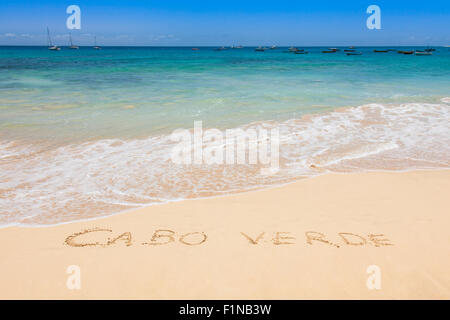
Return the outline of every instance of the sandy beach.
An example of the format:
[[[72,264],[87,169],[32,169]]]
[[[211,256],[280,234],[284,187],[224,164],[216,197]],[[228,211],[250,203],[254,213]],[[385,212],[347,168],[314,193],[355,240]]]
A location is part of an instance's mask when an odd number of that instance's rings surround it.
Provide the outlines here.
[[[1,299],[25,298],[100,299],[388,299],[450,299],[450,293],[450,232],[450,170],[386,173],[330,174],[296,182],[282,187],[209,199],[191,200],[144,208],[100,219],[41,228],[12,227],[0,229],[1,256],[0,267]],[[70,290],[67,286],[69,266],[79,266],[81,288]],[[369,265],[379,267],[381,288],[370,290],[367,285]]]

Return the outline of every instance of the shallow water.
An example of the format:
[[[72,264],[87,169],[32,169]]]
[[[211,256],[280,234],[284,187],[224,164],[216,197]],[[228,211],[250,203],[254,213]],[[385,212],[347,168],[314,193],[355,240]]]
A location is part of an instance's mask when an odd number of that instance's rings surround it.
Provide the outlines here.
[[[361,48],[363,56],[347,56],[342,52],[322,55],[321,48],[309,48],[310,55],[284,54],[285,48],[258,53],[249,48],[216,52],[209,48],[193,51],[189,48],[104,48],[98,51],[90,48],[52,52],[40,47],[0,47],[0,224],[51,224],[106,215],[134,207],[184,199],[257,189],[327,172],[350,172],[366,170],[399,170],[421,168],[448,168],[450,163],[450,103],[450,50],[442,47],[432,56],[407,56],[396,53],[373,53],[373,48]],[[213,165],[193,166],[173,164],[170,157],[175,143],[170,138],[171,131],[181,128],[192,128],[197,120],[203,121],[203,128],[279,129],[280,135],[280,171],[271,175],[260,174],[261,165]]]

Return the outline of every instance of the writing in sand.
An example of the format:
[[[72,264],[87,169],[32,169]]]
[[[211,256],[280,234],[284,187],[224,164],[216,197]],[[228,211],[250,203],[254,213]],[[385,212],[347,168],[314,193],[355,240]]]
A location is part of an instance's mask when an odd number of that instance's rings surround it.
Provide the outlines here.
[[[93,228],[74,233],[68,236],[65,240],[65,244],[72,247],[103,247],[124,246],[129,247],[134,245],[151,246],[179,245],[186,246],[199,246],[207,244],[208,236],[205,232],[194,231],[196,232],[179,233],[168,229],[157,229],[149,233],[146,239],[136,239],[134,235],[129,231],[123,232],[114,232],[113,230],[105,228]],[[376,247],[393,246],[393,243],[383,234],[340,232],[333,234],[327,234],[315,231],[307,231],[300,235],[290,232],[268,232],[252,233],[244,232],[236,233],[236,236],[241,238],[243,245],[257,246],[262,245],[287,246],[302,243],[308,246],[330,246],[335,248],[350,247],[362,247],[371,246]]]

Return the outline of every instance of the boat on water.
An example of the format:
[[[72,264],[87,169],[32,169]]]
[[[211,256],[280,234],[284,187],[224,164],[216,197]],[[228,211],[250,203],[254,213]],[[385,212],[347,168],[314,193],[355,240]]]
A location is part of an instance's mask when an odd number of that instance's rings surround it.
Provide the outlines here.
[[[102,49],[101,48],[101,47],[97,45],[96,37],[95,35],[94,41],[94,45],[93,49],[98,50]]]
[[[224,47],[218,47],[220,48],[215,48],[214,51],[221,51],[228,50]]]
[[[198,51],[200,49],[196,48],[192,48],[192,51]]]
[[[402,51],[401,53],[406,55],[410,55],[414,54],[414,51]]]
[[[295,50],[294,54],[308,54],[309,52],[304,50],[304,49],[296,51]]]
[[[374,52],[377,53],[386,53],[390,51],[388,50],[381,50],[375,49]]]
[[[299,51],[299,49],[295,47],[291,47],[287,50],[290,52],[294,52]]]
[[[350,46],[349,49],[355,49],[355,46]]]
[[[433,52],[437,50],[433,48],[432,48],[427,48],[423,51],[428,52]]]
[[[258,52],[263,52],[267,50],[267,48],[263,47],[259,47],[255,48],[255,51]]]
[[[272,50],[276,49],[278,48],[274,45],[269,48]]]
[[[338,51],[334,50],[326,50],[322,51],[322,53],[335,53]]]
[[[338,48],[328,48],[328,50],[338,52],[336,51],[340,51],[340,49]]]
[[[417,51],[416,49],[415,55],[420,56],[428,56],[433,55],[433,53],[429,51]]]
[[[362,52],[349,52],[345,54],[347,54],[347,56],[357,56],[362,55]]]
[[[72,49],[79,49],[79,47],[73,44],[72,37],[70,33],[69,32],[70,44],[69,48]]]
[[[54,45],[51,39],[49,28],[47,26],[47,37],[48,45],[48,49],[54,51],[58,51],[61,49],[58,46]]]
[[[345,49],[344,52],[354,52],[357,50],[353,49]]]

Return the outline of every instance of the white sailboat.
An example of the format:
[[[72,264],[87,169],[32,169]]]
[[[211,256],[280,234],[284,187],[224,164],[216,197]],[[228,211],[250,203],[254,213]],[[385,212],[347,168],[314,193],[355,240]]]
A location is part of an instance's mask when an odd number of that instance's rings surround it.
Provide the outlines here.
[[[71,34],[69,32],[70,42],[70,47],[68,48],[73,49],[79,49],[79,47],[75,45],[73,45],[72,38]]]
[[[51,38],[48,26],[47,28],[47,35],[48,45],[48,49],[54,51],[59,51],[60,49],[60,48],[53,44]]]
[[[96,37],[95,35],[95,40],[93,41],[95,41],[93,49],[98,50],[102,49],[101,48],[101,47],[97,45]]]

